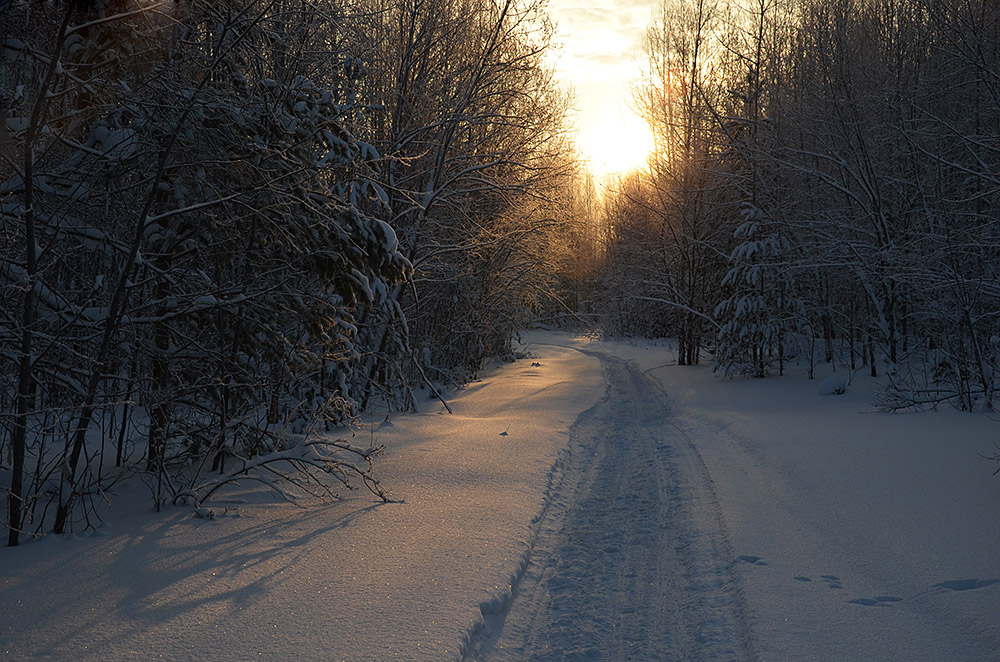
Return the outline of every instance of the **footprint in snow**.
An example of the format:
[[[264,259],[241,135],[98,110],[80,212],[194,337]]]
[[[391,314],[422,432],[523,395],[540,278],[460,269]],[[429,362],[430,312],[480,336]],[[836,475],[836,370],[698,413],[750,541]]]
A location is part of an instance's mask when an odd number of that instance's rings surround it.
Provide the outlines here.
[[[835,575],[821,575],[820,578],[830,589],[841,589],[842,587],[839,577]],[[795,576],[793,579],[800,582],[810,582],[813,580],[808,576]]]
[[[828,588],[833,589],[841,589],[843,588],[840,582],[840,578],[835,575],[820,575],[821,579],[826,583]]]
[[[850,600],[847,603],[865,606],[890,606],[892,603],[901,602],[902,598],[891,596],[878,596],[873,598],[861,598]]]
[[[760,566],[764,566],[768,565],[762,558],[757,556],[751,555],[742,555],[738,557],[737,561],[747,563],[753,565]]]
[[[951,590],[957,592],[978,589],[995,584],[1000,583],[1000,579],[979,579],[973,578],[971,579],[961,579],[945,581],[934,585],[934,587],[939,587]]]

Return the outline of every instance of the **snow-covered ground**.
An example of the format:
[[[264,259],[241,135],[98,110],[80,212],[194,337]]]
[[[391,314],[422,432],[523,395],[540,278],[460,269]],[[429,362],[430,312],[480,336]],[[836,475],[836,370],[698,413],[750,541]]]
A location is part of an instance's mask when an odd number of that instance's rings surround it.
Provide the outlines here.
[[[602,349],[635,361],[659,382],[669,397],[674,417],[665,424],[690,441],[705,463],[722,513],[740,588],[748,606],[753,648],[759,660],[832,660],[967,661],[1000,660],[1000,478],[983,455],[996,455],[1000,430],[995,417],[951,411],[888,414],[875,412],[870,403],[876,387],[859,374],[843,395],[820,395],[822,376],[807,382],[803,369],[777,379],[723,381],[703,367],[676,367],[662,350],[645,346],[602,343]]]
[[[180,508],[152,514],[141,497],[118,505],[98,535],[39,541],[0,551],[0,656],[7,659],[138,660],[390,660],[1000,660],[1000,479],[982,455],[994,454],[1000,426],[985,415],[947,411],[899,414],[873,413],[870,385],[857,376],[844,395],[819,395],[820,383],[798,374],[767,380],[719,381],[707,367],[677,367],[668,346],[596,342],[536,331],[527,337],[532,357],[504,366],[450,397],[453,416],[429,399],[425,411],[373,426],[375,436],[388,449],[378,473],[398,503],[379,504],[365,491],[337,503],[304,511],[284,504],[217,504],[218,519],[205,521]]]

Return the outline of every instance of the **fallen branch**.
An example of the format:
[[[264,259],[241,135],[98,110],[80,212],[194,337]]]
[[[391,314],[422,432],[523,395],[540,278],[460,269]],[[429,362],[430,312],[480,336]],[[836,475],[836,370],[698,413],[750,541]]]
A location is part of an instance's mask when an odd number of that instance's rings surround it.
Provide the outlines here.
[[[383,453],[383,447],[360,448],[343,439],[305,439],[291,448],[252,458],[237,458],[241,466],[227,473],[205,481],[194,487],[180,491],[173,498],[174,505],[192,502],[198,508],[223,486],[239,484],[244,481],[253,481],[266,485],[290,503],[298,503],[297,492],[320,498],[337,498],[337,494],[322,480],[322,476],[332,476],[345,488],[355,490],[354,481],[359,480],[373,494],[384,502],[391,500],[374,475],[374,458]]]

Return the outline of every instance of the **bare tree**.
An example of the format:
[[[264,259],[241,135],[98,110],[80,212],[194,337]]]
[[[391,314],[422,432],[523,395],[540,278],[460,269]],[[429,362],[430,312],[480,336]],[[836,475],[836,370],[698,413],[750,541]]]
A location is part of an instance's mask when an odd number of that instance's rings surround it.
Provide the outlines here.
[[[523,325],[549,271],[544,247],[556,222],[555,193],[570,170],[560,156],[567,148],[562,124],[567,103],[557,92],[542,59],[551,35],[538,3],[485,0],[459,5],[438,0],[419,1],[371,5],[375,23],[366,33],[379,39],[368,46],[379,87],[369,93],[386,101],[386,111],[374,134],[377,147],[391,159],[382,181],[390,199],[393,225],[399,229],[405,254],[414,265],[413,289],[398,288],[392,295],[406,313],[407,329],[422,371],[436,379],[458,382],[475,373],[486,356],[506,353],[511,332]],[[389,367],[377,358],[387,350],[387,320],[372,326],[375,349],[367,379]]]

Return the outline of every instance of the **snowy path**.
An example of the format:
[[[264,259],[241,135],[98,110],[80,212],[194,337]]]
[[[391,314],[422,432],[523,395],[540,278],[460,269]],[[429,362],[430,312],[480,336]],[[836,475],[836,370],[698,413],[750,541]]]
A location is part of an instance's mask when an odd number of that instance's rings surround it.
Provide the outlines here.
[[[505,365],[451,395],[452,415],[430,399],[420,412],[376,424],[364,431],[388,449],[378,471],[397,501],[380,505],[364,493],[305,510],[275,501],[254,487],[228,495],[216,520],[201,519],[181,508],[152,513],[141,481],[123,485],[105,526],[97,531],[44,539],[0,552],[0,660],[111,662],[153,659],[236,662],[250,659],[438,662],[755,660],[784,661],[977,662],[1000,660],[1000,479],[983,456],[996,452],[997,424],[993,416],[946,411],[886,415],[871,412],[872,386],[857,375],[846,395],[823,397],[801,368],[780,379],[720,381],[708,366],[678,367],[670,343],[595,342],[549,331],[526,335],[532,358]]]
[[[670,426],[671,413],[664,392],[635,364],[601,353],[585,352],[601,358],[608,387],[605,397],[581,416],[571,430],[568,461],[539,526],[526,571],[516,587],[510,612],[489,617],[483,633],[467,660],[754,660],[744,601],[734,577],[732,553],[713,486],[699,454],[678,429]]]

